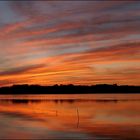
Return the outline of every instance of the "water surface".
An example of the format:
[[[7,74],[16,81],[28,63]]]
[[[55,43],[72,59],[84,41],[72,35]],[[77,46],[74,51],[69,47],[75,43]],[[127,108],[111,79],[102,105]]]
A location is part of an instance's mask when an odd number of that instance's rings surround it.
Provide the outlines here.
[[[0,95],[0,139],[17,139],[21,138],[28,139],[91,139],[140,139],[140,94],[86,94],[76,95]]]

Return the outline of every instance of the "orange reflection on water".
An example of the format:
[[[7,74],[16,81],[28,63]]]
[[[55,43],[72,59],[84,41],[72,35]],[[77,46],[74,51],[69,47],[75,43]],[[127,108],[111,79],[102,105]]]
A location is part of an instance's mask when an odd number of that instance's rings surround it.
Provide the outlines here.
[[[68,100],[64,94],[55,99],[56,98],[45,95],[45,98],[50,100],[43,100],[44,95],[41,100],[39,96],[33,97],[29,94],[28,97],[23,96],[17,97],[19,96],[14,96],[9,98],[8,96],[2,97],[1,95],[0,106],[0,128],[1,132],[0,134],[0,138],[46,138],[53,138],[57,139],[74,138],[85,138],[89,139],[98,138],[140,138],[140,104],[139,100],[134,100],[128,95],[119,95],[111,97],[113,95],[89,95],[86,97],[88,100],[85,99],[85,95],[71,95],[71,100]],[[133,99],[134,98],[140,99],[140,95],[133,95]],[[7,97],[10,100],[3,100]],[[118,100],[112,100],[113,98]],[[121,100],[122,98],[127,100]],[[36,100],[30,100],[34,98]]]

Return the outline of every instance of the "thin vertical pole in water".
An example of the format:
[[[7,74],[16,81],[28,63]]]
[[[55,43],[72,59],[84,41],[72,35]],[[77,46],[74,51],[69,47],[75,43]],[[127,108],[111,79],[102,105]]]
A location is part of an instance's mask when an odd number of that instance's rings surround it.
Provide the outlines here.
[[[77,107],[77,119],[78,117],[77,124],[77,129],[79,126],[79,111]]]
[[[58,114],[57,109],[56,111],[56,117]]]

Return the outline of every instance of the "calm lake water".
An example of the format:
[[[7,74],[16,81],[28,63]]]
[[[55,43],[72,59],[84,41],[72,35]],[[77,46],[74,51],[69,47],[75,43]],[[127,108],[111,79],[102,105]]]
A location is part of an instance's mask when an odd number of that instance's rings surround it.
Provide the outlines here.
[[[92,139],[90,140],[97,139],[140,139],[140,94],[130,94],[126,95],[122,94],[85,94],[87,95],[81,94],[83,95],[0,95],[0,139],[20,139],[18,138],[27,139]]]

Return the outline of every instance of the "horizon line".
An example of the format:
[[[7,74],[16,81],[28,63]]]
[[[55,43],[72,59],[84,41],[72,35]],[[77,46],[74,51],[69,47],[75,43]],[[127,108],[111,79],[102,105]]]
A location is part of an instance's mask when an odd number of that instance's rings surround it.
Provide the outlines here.
[[[92,84],[88,85],[84,84],[58,84],[48,85],[34,84],[14,84],[7,86],[0,86],[0,88],[7,87],[20,86],[36,86],[47,87],[60,86],[100,86],[104,85],[115,86],[132,86],[139,87],[140,85],[132,85],[122,84],[118,84],[114,83],[116,84],[110,84],[105,83],[101,84]]]

